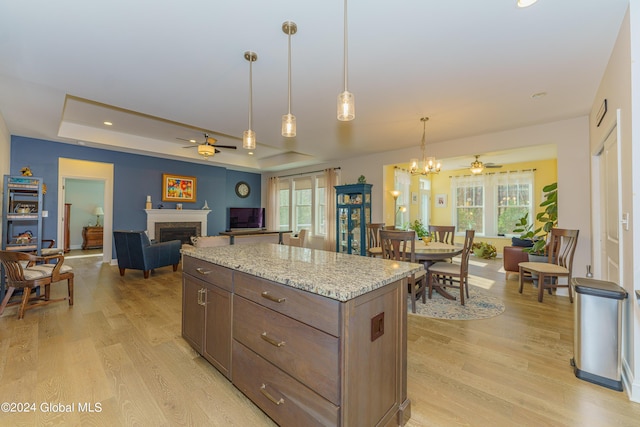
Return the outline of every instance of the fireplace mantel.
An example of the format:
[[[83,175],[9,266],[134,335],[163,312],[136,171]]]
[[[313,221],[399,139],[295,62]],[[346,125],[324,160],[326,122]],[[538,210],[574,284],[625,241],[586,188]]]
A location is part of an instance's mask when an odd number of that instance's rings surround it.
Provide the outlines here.
[[[211,210],[197,210],[191,209],[187,210],[169,209],[145,209],[147,216],[147,230],[150,239],[155,239],[155,222],[201,222],[201,236],[207,236],[207,217]]]

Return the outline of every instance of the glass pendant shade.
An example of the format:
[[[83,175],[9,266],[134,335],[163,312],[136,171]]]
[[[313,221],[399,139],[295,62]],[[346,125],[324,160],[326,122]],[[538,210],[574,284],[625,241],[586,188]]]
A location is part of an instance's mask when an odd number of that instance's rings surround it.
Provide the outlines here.
[[[337,119],[341,121],[352,121],[355,117],[355,103],[353,94],[346,90],[338,95],[338,109]]]
[[[214,147],[207,144],[201,144],[203,145],[198,145],[198,153],[206,158],[211,157],[215,155],[215,149]]]
[[[246,149],[255,149],[256,145],[256,139],[255,132],[250,129],[243,132],[243,148]]]
[[[282,116],[282,136],[287,137],[296,137],[296,120],[295,116],[289,113]]]

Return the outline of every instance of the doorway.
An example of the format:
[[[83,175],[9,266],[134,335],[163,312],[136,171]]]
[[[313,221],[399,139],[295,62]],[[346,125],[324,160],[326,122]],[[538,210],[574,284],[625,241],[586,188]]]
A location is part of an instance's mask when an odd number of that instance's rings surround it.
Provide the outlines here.
[[[64,241],[64,212],[66,196],[65,184],[69,179],[69,182],[78,181],[86,181],[97,182],[103,189],[102,204],[104,215],[100,220],[102,221],[103,231],[103,262],[111,263],[112,259],[113,199],[113,192],[114,170],[113,164],[72,159],[59,158],[58,195],[58,215],[57,238],[59,242]]]

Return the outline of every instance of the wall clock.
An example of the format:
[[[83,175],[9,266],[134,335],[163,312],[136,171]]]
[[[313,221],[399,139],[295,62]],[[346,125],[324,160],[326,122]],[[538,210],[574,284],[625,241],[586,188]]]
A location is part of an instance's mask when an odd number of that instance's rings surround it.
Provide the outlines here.
[[[249,196],[250,192],[250,187],[248,183],[241,181],[236,184],[235,191],[238,197],[245,198]]]

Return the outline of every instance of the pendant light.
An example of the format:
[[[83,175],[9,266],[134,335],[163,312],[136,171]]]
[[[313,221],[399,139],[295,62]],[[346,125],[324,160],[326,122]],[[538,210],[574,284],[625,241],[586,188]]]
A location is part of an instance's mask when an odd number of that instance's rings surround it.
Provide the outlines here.
[[[355,102],[354,95],[348,91],[348,37],[347,14],[347,0],[344,0],[344,51],[343,49],[344,56],[343,60],[344,66],[343,75],[344,73],[344,91],[338,95],[337,106],[337,118],[341,121],[352,121],[355,117]]]
[[[249,63],[249,101],[248,130],[244,131],[243,136],[243,148],[251,150],[256,148],[256,138],[255,133],[252,129],[252,63],[257,60],[257,52],[247,51],[244,53],[244,57]]]
[[[413,175],[426,175],[439,173],[441,169],[441,163],[434,158],[436,157],[426,155],[426,123],[429,119],[429,117],[423,117],[419,119],[423,124],[423,132],[420,146],[422,159],[414,158],[410,159],[410,173]]]
[[[282,116],[282,136],[287,137],[296,137],[296,118],[291,113],[291,36],[297,32],[297,25],[291,21],[285,21],[282,25],[283,32],[288,35],[288,114]]]

